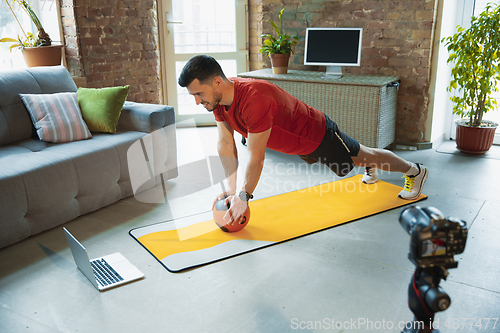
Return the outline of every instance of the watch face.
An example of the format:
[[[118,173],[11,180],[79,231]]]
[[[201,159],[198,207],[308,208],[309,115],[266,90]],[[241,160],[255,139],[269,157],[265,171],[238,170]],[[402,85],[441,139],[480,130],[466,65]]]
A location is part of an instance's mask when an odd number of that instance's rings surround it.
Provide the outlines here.
[[[243,191],[242,190],[239,194],[239,198],[243,201],[247,201],[249,200],[249,196],[248,193],[247,193]]]

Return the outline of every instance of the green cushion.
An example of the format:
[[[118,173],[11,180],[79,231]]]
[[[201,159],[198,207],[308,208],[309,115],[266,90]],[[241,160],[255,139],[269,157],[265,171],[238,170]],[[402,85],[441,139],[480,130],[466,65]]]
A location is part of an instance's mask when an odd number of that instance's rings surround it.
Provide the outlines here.
[[[77,95],[83,118],[91,132],[100,132],[115,133],[119,117],[129,91],[129,85],[122,87],[113,87],[97,89],[91,88],[78,88]]]

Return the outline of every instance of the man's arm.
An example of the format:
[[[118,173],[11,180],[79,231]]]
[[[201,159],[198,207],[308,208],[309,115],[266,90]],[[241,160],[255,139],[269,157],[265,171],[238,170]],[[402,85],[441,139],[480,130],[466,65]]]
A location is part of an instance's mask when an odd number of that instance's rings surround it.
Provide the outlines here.
[[[260,178],[264,163],[265,157],[266,146],[271,132],[271,128],[261,133],[248,133],[248,142],[247,146],[250,154],[250,160],[248,164],[246,169],[244,182],[242,190],[250,194],[254,192]]]
[[[248,133],[248,142],[247,146],[250,154],[250,160],[246,169],[244,182],[242,190],[250,194],[253,193],[259,181],[263,167],[265,158],[265,153],[267,142],[271,132],[271,128],[261,133]],[[237,191],[236,195],[232,198],[230,208],[223,217],[231,224],[233,224],[241,219],[248,206],[248,202],[240,199],[238,195],[239,191]]]
[[[236,146],[234,139],[234,130],[225,122],[217,122],[218,134],[218,141],[217,145],[218,153],[221,159],[225,174],[228,180],[229,189],[225,190],[229,194],[235,194],[237,189],[237,178],[238,156]]]

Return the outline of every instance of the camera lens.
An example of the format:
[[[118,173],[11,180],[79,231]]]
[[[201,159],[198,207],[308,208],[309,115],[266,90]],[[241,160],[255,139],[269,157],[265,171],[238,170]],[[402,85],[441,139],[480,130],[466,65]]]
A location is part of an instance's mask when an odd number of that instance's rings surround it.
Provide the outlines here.
[[[400,211],[399,217],[399,221],[404,230],[409,234],[411,234],[413,228],[417,221],[417,217],[416,216],[418,215],[419,211],[418,207],[412,206],[404,208]]]

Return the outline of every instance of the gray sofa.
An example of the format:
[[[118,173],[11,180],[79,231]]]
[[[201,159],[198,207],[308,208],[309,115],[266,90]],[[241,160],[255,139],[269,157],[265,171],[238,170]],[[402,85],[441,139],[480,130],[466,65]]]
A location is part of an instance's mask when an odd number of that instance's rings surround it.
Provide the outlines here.
[[[30,236],[62,224],[84,214],[97,210],[155,185],[158,179],[133,189],[127,161],[127,152],[130,146],[151,132],[169,127],[174,129],[163,136],[168,142],[161,145],[167,148],[163,180],[177,176],[177,162],[175,144],[175,117],[173,108],[168,106],[129,102],[125,102],[119,119],[117,134],[93,133],[92,139],[62,143],[49,143],[39,140],[29,115],[18,94],[22,93],[39,94],[49,94],[59,92],[76,92],[77,88],[68,71],[63,66],[56,66],[7,71],[0,71],[0,249]]]

